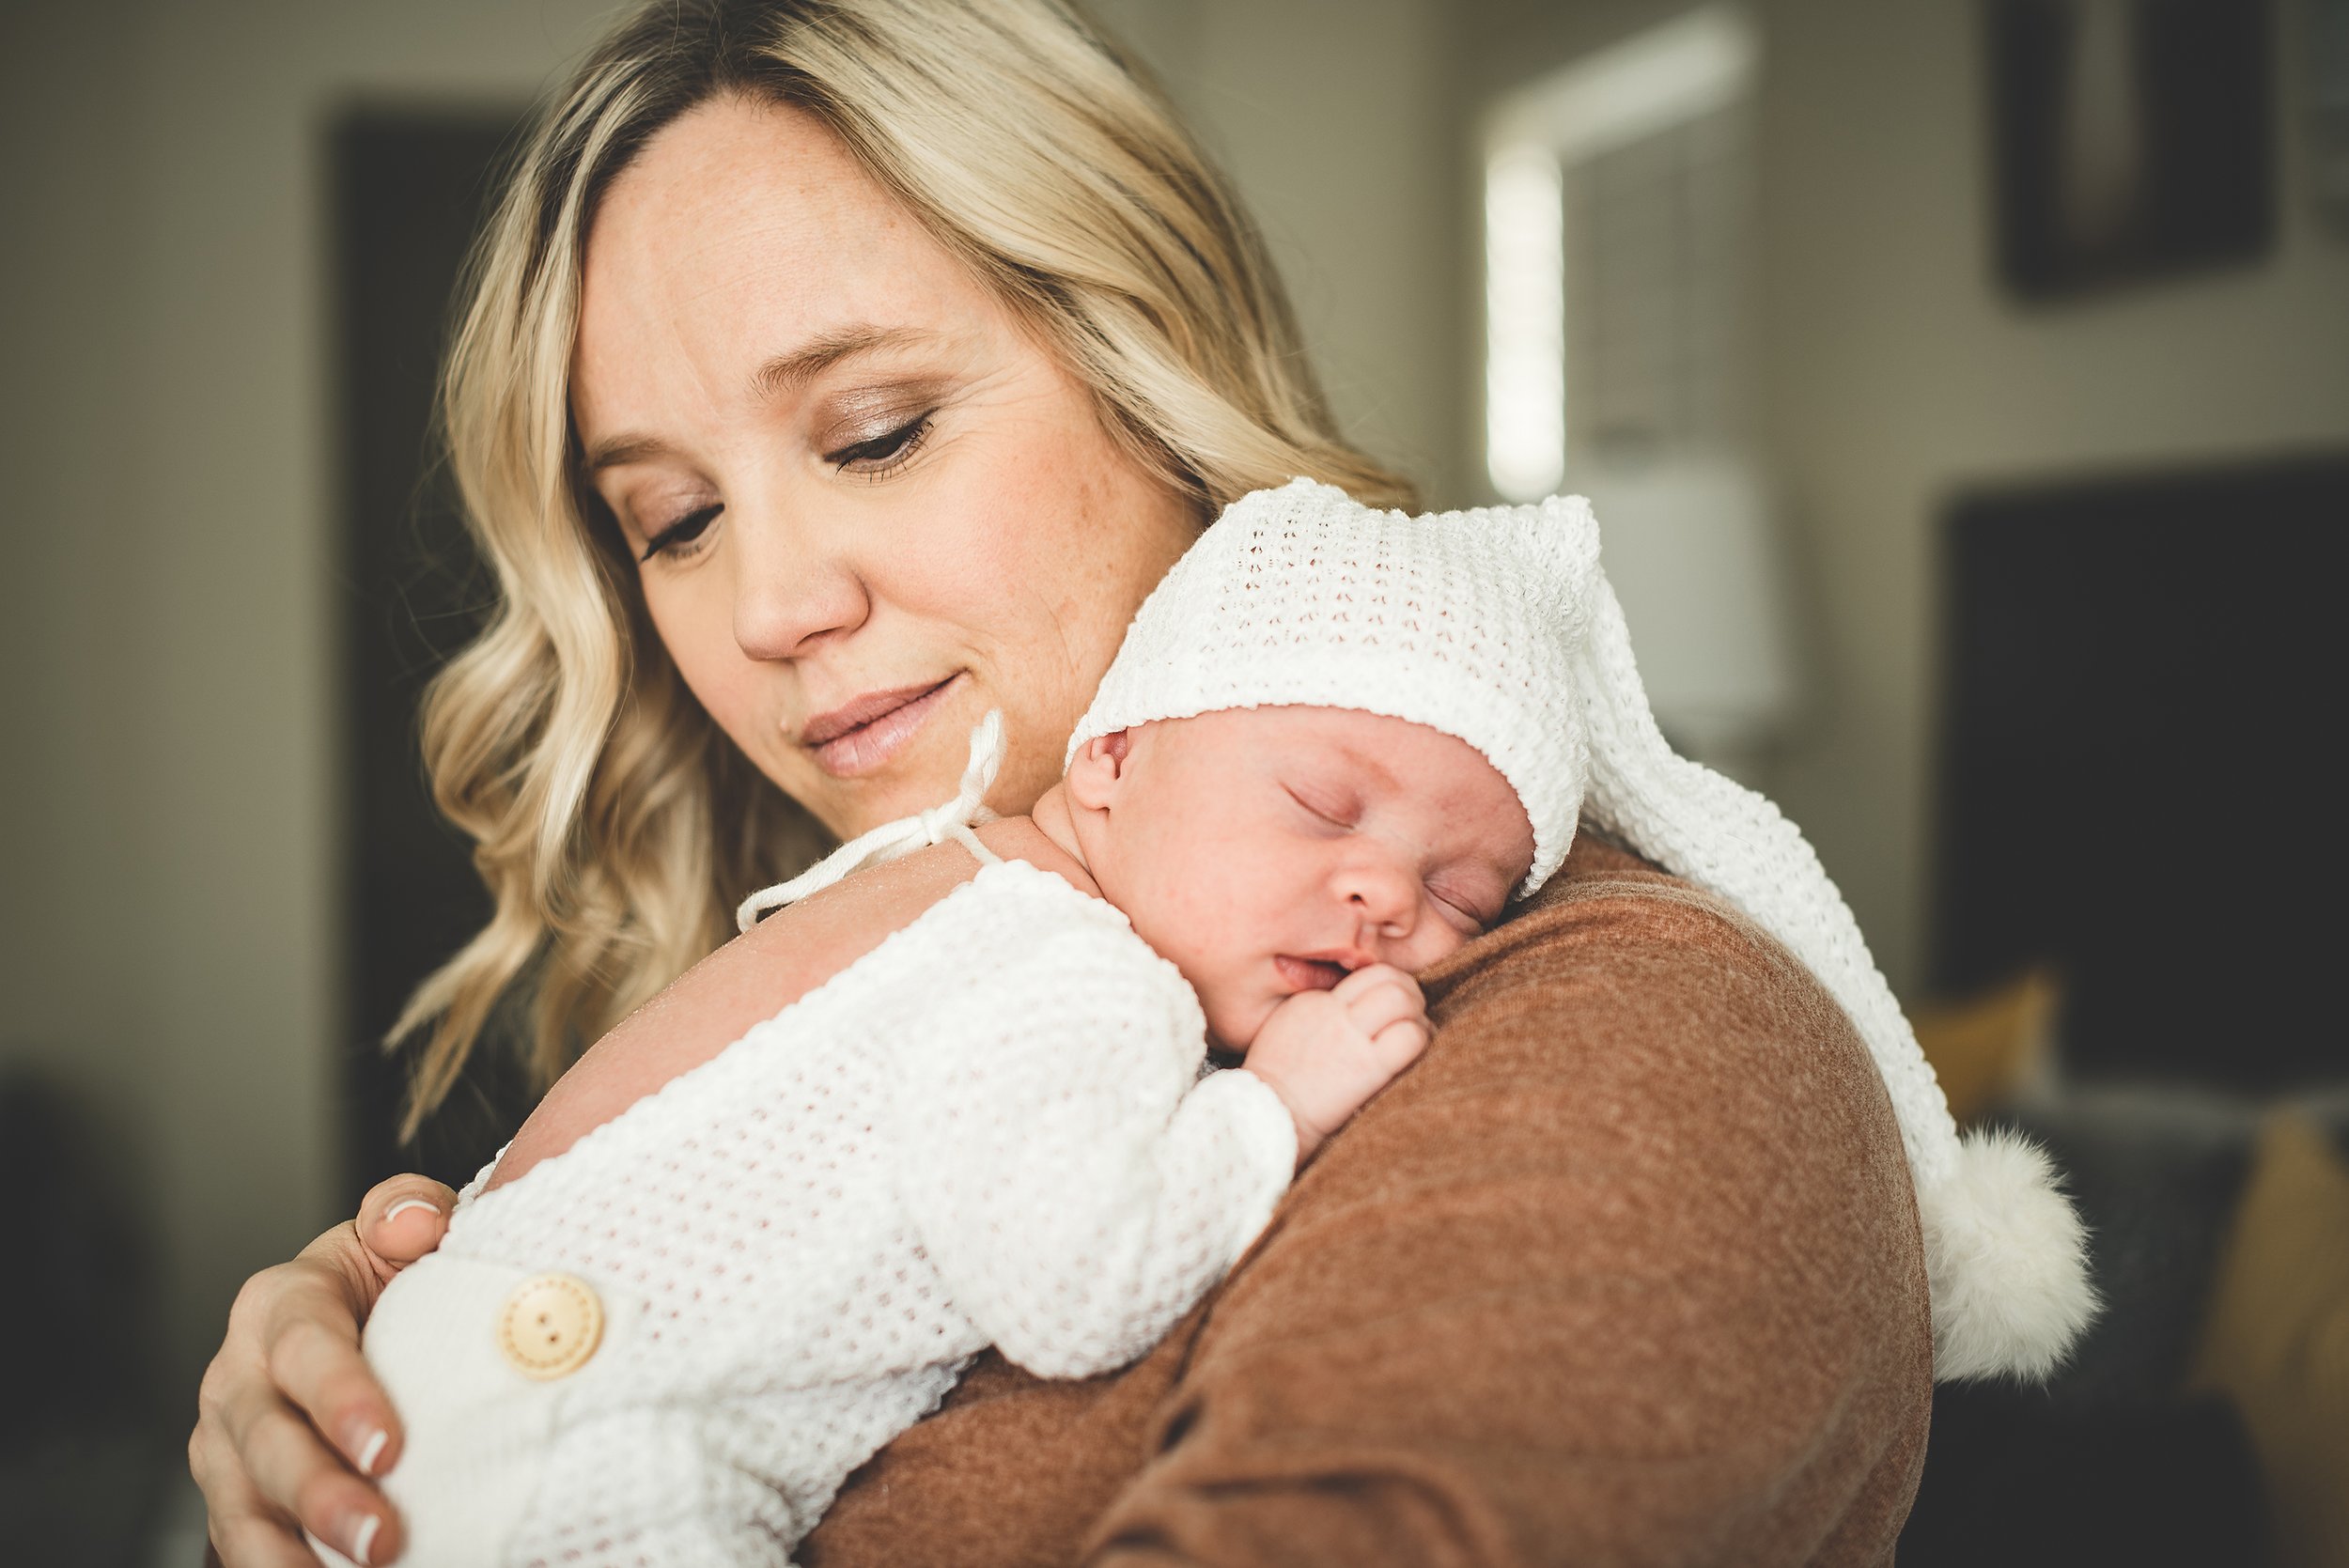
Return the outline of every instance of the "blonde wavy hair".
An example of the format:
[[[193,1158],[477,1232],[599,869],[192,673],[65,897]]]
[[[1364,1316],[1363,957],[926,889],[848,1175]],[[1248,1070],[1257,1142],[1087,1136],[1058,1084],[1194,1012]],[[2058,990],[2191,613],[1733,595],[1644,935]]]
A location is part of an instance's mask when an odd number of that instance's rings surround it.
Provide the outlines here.
[[[1410,487],[1341,440],[1306,366],[1293,317],[1257,236],[1216,172],[1129,62],[1062,0],[657,0],[623,19],[544,105],[524,139],[471,264],[441,392],[448,462],[471,534],[498,588],[488,628],[434,679],[423,705],[422,746],[440,809],[474,841],[474,860],[494,900],[489,924],[416,989],[390,1039],[419,1039],[404,1137],[447,1094],[504,997],[527,1008],[516,1021],[535,1085],[548,1084],[593,1040],[731,934],[730,910],[745,891],[788,874],[823,846],[814,820],[755,771],[699,708],[650,628],[630,559],[580,468],[568,402],[583,248],[599,195],[657,132],[697,104],[732,94],[793,106],[818,118],[870,175],[1019,314],[1089,390],[1106,428],[1144,469],[1190,499],[1203,522],[1237,495],[1303,474],[1380,505],[1409,505]]]

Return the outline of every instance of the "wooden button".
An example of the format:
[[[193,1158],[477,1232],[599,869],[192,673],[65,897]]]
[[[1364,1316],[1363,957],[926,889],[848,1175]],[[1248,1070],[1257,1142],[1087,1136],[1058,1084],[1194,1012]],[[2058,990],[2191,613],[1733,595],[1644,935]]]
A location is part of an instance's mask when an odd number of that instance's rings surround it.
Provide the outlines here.
[[[546,1381],[566,1376],[585,1363],[597,1349],[604,1325],[599,1298],[586,1282],[567,1274],[550,1273],[533,1277],[520,1284],[508,1297],[498,1323],[499,1347],[509,1362],[526,1376]]]

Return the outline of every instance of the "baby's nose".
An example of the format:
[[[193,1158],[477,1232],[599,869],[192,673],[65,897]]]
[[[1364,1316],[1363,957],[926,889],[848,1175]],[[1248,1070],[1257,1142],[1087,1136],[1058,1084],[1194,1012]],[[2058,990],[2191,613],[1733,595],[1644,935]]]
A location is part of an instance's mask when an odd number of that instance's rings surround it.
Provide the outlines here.
[[[1357,918],[1382,937],[1392,939],[1408,936],[1415,923],[1420,901],[1417,878],[1398,867],[1377,864],[1366,864],[1358,868],[1346,886],[1347,900]]]

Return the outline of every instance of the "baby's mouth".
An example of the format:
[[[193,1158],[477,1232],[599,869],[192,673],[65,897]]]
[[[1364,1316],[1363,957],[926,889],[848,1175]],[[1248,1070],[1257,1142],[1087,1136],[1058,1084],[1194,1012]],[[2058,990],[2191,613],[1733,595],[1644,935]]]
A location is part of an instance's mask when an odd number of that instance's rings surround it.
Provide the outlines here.
[[[1333,989],[1349,971],[1346,965],[1330,960],[1301,957],[1286,955],[1276,955],[1274,961],[1276,969],[1294,992]]]

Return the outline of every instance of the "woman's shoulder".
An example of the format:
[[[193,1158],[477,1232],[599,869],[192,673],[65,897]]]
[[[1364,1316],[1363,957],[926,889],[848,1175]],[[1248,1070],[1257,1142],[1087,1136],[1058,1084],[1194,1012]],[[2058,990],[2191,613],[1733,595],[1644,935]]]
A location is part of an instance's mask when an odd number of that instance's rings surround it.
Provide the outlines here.
[[[1640,1157],[1615,1169],[1617,1176],[1733,1193],[1760,1180],[1777,1196],[1779,1223],[1809,1223],[1825,1216],[1795,1211],[1804,1202],[1846,1207],[1859,1193],[1893,1230],[1915,1231],[1906,1165],[1890,1100],[1862,1039],[1824,986],[1778,940],[1727,902],[1585,831],[1559,874],[1512,919],[1422,974],[1437,1037],[1423,1061],[1362,1112],[1342,1141],[1324,1163],[1382,1184],[1413,1164],[1441,1169],[1443,1181],[1490,1158],[1510,1163],[1501,1147],[1515,1138],[1552,1173],[1586,1162],[1591,1148],[1627,1139]]]
[[[1542,1541],[1537,1556],[1723,1560],[1727,1520],[1751,1533],[1739,1561],[1883,1561],[1914,1487],[1930,1405],[1931,1340],[1921,1246],[1898,1126],[1865,1046],[1828,995],[1783,948],[1721,900],[1593,839],[1517,917],[1423,976],[1437,1033],[1427,1052],[1308,1166],[1191,1348],[1182,1395],[1188,1405],[1293,1408],[1402,1460],[1426,1454],[1428,1411],[1439,1409],[1511,1464],[1461,1471],[1444,1502],[1491,1538]],[[1173,1520],[1174,1476],[1135,1499],[1129,1524]],[[1194,1444],[1204,1464],[1246,1464],[1244,1455]],[[1301,1530],[1308,1513],[1293,1498],[1282,1517]]]
[[[1778,1101],[1808,1085],[1834,1098],[1880,1099],[1886,1132],[1896,1137],[1890,1102],[1863,1042],[1826,987],[1778,939],[1722,897],[1669,873],[1584,825],[1561,870],[1501,926],[1423,973],[1433,1017],[1460,1035],[1509,1037],[1513,1017],[1539,1017],[1554,1065],[1573,1061],[1576,1077],[1586,1083],[1594,1071],[1677,1074],[1707,1084],[1713,1094]],[[1579,1059],[1603,1045],[1607,1061]]]

